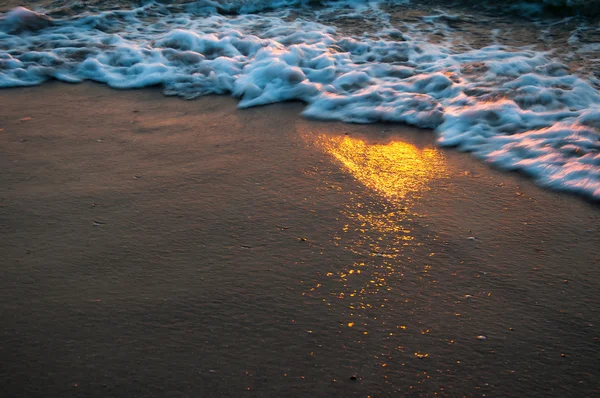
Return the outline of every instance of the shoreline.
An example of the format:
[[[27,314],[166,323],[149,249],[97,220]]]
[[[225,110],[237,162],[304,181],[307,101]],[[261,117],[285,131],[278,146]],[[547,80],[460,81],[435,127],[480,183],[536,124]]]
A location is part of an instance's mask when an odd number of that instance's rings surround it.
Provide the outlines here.
[[[300,104],[289,103],[239,110],[231,97],[206,97],[191,101],[165,97],[156,89],[121,91],[90,83],[71,85],[54,82],[37,87],[1,90],[0,131],[0,251],[6,255],[0,289],[3,342],[0,352],[5,360],[0,370],[7,395],[115,396],[136,395],[256,395],[263,396],[434,395],[592,395],[598,392],[597,331],[600,280],[595,276],[600,246],[598,206],[567,194],[543,190],[521,175],[498,171],[466,154],[435,147],[433,134],[401,125],[358,125],[302,119]]]

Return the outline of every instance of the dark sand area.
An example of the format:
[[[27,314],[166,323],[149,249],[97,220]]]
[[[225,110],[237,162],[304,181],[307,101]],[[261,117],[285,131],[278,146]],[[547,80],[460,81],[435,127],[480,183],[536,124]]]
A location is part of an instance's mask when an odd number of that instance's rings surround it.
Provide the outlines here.
[[[520,175],[499,172],[465,154],[435,148],[433,133],[392,125],[354,125],[310,121],[301,117],[302,104],[282,104],[237,111],[235,99],[211,96],[192,101],[164,97],[158,90],[116,91],[93,84],[70,85],[50,83],[40,87],[0,91],[0,320],[0,395],[8,397],[129,396],[445,396],[582,397],[600,394],[600,313],[600,210],[579,198],[540,189]]]

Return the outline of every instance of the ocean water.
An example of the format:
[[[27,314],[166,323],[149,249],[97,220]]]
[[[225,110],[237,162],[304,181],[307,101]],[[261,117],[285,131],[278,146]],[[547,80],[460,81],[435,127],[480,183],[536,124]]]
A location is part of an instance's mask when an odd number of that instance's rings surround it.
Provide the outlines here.
[[[571,192],[597,201],[600,197],[600,25],[597,19],[577,15],[578,2],[513,2],[500,8],[488,3],[454,6],[434,1],[365,1],[349,0],[316,2],[304,0],[234,1],[205,0],[164,2],[38,2],[11,9],[0,16],[0,88],[38,85],[53,79],[71,83],[93,80],[122,90],[161,85],[165,94],[191,99],[210,94],[224,94],[239,98],[239,107],[245,108],[292,100],[305,102],[305,117],[359,123],[392,122],[434,130],[439,145],[455,147],[503,169],[522,171],[542,186]]]

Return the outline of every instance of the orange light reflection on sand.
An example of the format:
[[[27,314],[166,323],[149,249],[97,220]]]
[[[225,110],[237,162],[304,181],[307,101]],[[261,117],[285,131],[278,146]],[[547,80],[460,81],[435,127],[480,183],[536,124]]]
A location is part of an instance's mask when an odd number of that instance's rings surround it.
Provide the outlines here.
[[[391,201],[397,203],[406,199],[409,194],[418,196],[427,189],[428,182],[434,178],[442,176],[445,172],[444,161],[440,151],[434,148],[420,149],[413,145],[402,141],[394,141],[384,144],[370,144],[360,139],[347,136],[333,136],[321,135],[316,137],[316,144],[343,164],[346,170],[361,183]]]
[[[373,339],[383,338],[387,343],[391,338],[390,351],[385,354],[389,358],[403,351],[402,334],[407,333],[404,319],[395,311],[408,304],[412,297],[404,297],[400,288],[404,277],[404,270],[410,260],[402,255],[405,250],[412,251],[411,247],[420,245],[412,230],[412,218],[417,216],[410,210],[427,191],[432,181],[447,176],[446,162],[441,152],[434,147],[419,148],[413,144],[399,140],[371,143],[363,139],[347,136],[308,134],[304,138],[337,160],[345,171],[367,189],[348,191],[343,189],[345,184],[335,189],[346,203],[343,213],[347,221],[339,235],[334,236],[334,243],[353,253],[354,260],[326,274],[333,284],[327,282],[317,285],[327,290],[325,302],[341,304],[346,319],[341,325],[347,333],[351,333],[356,344],[362,344]],[[417,351],[413,354],[420,359],[428,357],[428,352]],[[380,361],[381,352],[373,353],[375,359]],[[425,273],[429,266],[421,264]],[[383,362],[382,367],[388,370]]]

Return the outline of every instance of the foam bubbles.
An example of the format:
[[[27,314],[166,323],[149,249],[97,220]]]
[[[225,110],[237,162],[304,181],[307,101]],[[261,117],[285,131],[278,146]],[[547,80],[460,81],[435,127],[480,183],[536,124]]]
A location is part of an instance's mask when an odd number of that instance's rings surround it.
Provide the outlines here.
[[[366,12],[375,15],[382,25],[381,34],[360,37],[344,35],[331,26],[290,16],[289,9],[245,15],[244,10],[256,11],[267,2],[226,3],[205,1],[187,4],[177,11],[163,5],[151,4],[132,10],[107,11],[53,20],[44,15],[19,7],[0,18],[0,87],[29,86],[55,79],[72,83],[91,80],[121,89],[161,85],[165,93],[189,99],[208,94],[227,94],[240,98],[239,107],[249,107],[290,100],[306,102],[304,114],[308,117],[358,123],[395,122],[435,129],[440,145],[456,147],[505,169],[519,170],[533,177],[539,184],[600,199],[600,93],[586,80],[573,74],[565,64],[552,59],[552,53],[494,43],[480,49],[453,45],[450,28],[443,31],[450,39],[434,44],[416,30],[399,31],[391,26],[388,15],[375,3],[361,4],[350,1],[329,4],[317,13],[352,18]],[[216,12],[228,7],[241,15],[225,16]],[[439,24],[442,18],[424,19],[428,25]],[[267,4],[289,4],[282,0]]]
[[[25,31],[34,31],[42,29],[52,25],[53,23],[52,19],[45,15],[35,12],[23,7],[18,7],[10,11],[0,18],[0,31],[8,33],[19,33]]]

